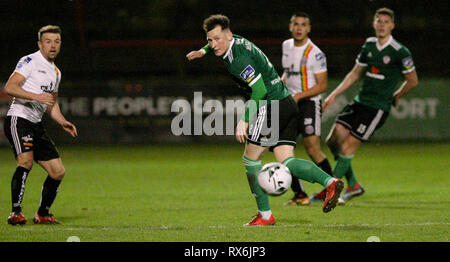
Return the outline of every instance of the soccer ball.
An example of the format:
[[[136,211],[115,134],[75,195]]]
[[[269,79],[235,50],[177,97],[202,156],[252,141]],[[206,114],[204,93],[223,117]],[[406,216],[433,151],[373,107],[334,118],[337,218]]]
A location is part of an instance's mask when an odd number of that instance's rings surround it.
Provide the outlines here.
[[[267,194],[273,196],[279,196],[285,193],[289,188],[291,186],[292,178],[291,174],[288,168],[284,165],[276,162],[272,162],[267,164],[263,166],[258,176],[258,182],[262,190]]]

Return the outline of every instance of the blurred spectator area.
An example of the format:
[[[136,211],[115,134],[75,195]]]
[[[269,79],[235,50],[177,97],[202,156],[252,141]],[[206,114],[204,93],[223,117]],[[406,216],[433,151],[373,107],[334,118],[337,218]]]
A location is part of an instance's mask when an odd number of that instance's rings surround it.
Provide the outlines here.
[[[48,24],[59,24],[63,31],[63,46],[57,62],[67,80],[73,77],[85,78],[103,76],[143,77],[148,75],[167,78],[191,78],[225,74],[221,61],[211,56],[201,60],[189,63],[185,58],[186,53],[207,44],[202,27],[203,19],[214,13],[221,13],[230,17],[232,31],[247,38],[257,44],[266,54],[281,74],[281,43],[290,36],[288,29],[289,17],[296,11],[304,11],[312,15],[312,31],[309,37],[327,54],[329,75],[341,78],[350,70],[365,38],[373,35],[371,24],[375,10],[384,6],[392,8],[396,13],[396,26],[393,36],[411,50],[420,76],[448,76],[449,10],[447,1],[321,1],[317,0],[301,1],[248,1],[154,0],[116,1],[51,0],[47,1],[1,1],[0,6],[0,27],[2,38],[0,52],[2,59],[0,70],[2,81],[6,80],[20,57],[36,50],[37,32],[41,26]]]

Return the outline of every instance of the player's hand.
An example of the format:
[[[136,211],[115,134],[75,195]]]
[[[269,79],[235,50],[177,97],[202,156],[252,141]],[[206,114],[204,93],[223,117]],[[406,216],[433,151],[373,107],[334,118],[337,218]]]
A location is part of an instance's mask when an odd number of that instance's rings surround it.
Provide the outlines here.
[[[397,108],[400,97],[397,95],[396,96],[395,94],[394,99],[392,103],[395,108]]]
[[[199,58],[203,57],[206,53],[203,49],[199,49],[201,50],[193,51],[189,52],[186,56],[189,61]]]
[[[42,104],[45,104],[49,106],[53,106],[55,103],[56,102],[54,96],[52,94],[44,92],[45,93],[38,94],[37,93],[34,99],[34,100]]]
[[[331,95],[329,96],[325,99],[322,107],[322,111],[325,112],[328,107],[334,102],[335,96]]]
[[[78,133],[77,135],[77,130],[75,125],[68,121],[66,121],[61,125],[63,129],[67,132],[73,137],[77,137]]]
[[[249,123],[242,120],[241,119],[236,128],[236,132],[235,136],[237,141],[241,143],[243,143],[248,139],[248,135],[247,131],[248,129]]]

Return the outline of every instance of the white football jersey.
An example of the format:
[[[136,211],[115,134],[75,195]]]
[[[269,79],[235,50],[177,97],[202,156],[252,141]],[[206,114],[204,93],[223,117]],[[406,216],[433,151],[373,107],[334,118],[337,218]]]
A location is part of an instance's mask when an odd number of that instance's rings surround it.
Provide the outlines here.
[[[44,58],[40,51],[38,51],[20,59],[14,71],[24,76],[25,80],[22,86],[24,90],[32,93],[39,94],[44,92],[51,93],[59,92],[58,91],[59,84],[61,80],[61,73],[54,63],[50,62]],[[30,100],[14,97],[8,112],[7,113],[8,116],[17,116],[28,120],[34,123],[40,122],[48,106],[32,100]]]
[[[285,40],[282,45],[282,64],[287,86],[292,95],[305,91],[313,87],[316,83],[315,74],[327,71],[326,58],[324,53],[309,39],[308,39],[307,43],[299,47],[294,45],[294,40],[292,37],[291,39]],[[321,96],[320,94],[310,98],[312,100],[319,100]]]

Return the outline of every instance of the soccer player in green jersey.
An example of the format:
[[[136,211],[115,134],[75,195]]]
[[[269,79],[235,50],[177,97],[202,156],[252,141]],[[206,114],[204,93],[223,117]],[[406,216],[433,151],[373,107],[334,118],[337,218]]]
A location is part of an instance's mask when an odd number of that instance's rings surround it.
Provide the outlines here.
[[[323,107],[324,111],[332,104],[336,97],[346,90],[362,77],[364,81],[362,87],[352,103],[346,106],[341,113],[337,115],[336,121],[327,139],[327,143],[336,160],[334,171],[335,177],[341,178],[345,176],[348,182],[348,188],[341,198],[345,201],[364,193],[364,189],[357,181],[351,165],[351,160],[361,143],[368,140],[373,135],[374,131],[382,126],[387,118],[392,105],[396,106],[400,98],[418,85],[418,79],[410,51],[392,37],[391,33],[394,28],[394,12],[387,8],[380,8],[375,12],[373,23],[376,37],[369,37],[364,43],[353,68],[338,86],[325,100]],[[403,74],[405,80],[397,90],[397,85]]]
[[[264,53],[252,43],[246,39],[232,33],[229,26],[229,19],[223,15],[213,15],[204,20],[203,27],[206,33],[208,44],[200,50],[192,51],[186,55],[187,59],[191,60],[203,57],[206,53],[213,52],[216,56],[221,57],[228,71],[243,90],[250,96],[249,105],[254,104],[258,107],[257,114],[251,114],[251,108],[247,107],[246,112],[236,127],[235,137],[241,143],[245,143],[245,150],[242,158],[246,169],[247,176],[251,191],[256,199],[258,213],[250,222],[244,225],[251,226],[258,225],[263,226],[275,224],[275,220],[270,209],[268,195],[264,193],[258,184],[257,179],[258,174],[262,167],[261,160],[264,153],[270,148],[274,153],[277,161],[287,166],[293,176],[313,183],[318,182],[326,188],[327,194],[323,207],[323,212],[329,212],[336,206],[340,193],[343,188],[343,181],[330,176],[310,161],[294,158],[294,148],[296,144],[299,111],[295,102],[285,85]],[[271,120],[274,115],[278,123],[278,128],[265,136],[261,130],[265,123]],[[275,107],[278,106],[278,110],[271,110]]]

